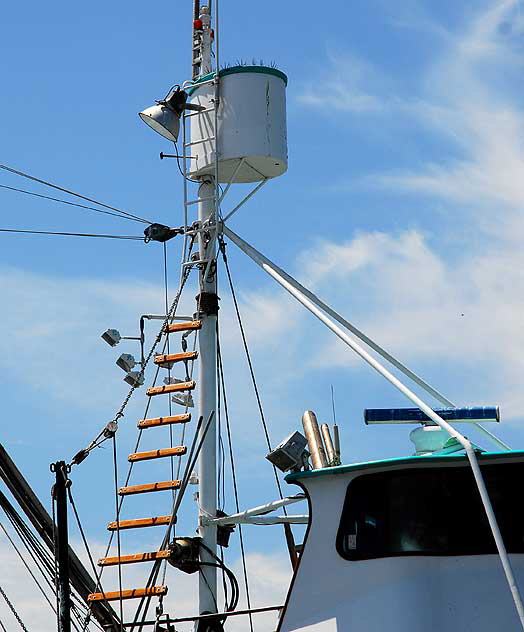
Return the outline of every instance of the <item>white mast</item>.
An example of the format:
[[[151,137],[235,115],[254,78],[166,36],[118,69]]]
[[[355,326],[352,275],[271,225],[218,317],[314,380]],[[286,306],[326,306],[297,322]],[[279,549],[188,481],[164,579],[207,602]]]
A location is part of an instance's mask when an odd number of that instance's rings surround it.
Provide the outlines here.
[[[197,299],[198,318],[202,321],[199,337],[200,360],[199,365],[199,413],[203,418],[203,430],[211,414],[213,414],[199,457],[199,534],[204,545],[215,555],[217,550],[217,528],[215,524],[205,523],[204,517],[216,516],[217,506],[217,482],[216,425],[217,387],[216,378],[217,356],[217,341],[216,330],[218,305],[215,262],[216,244],[216,182],[214,176],[202,176],[199,188],[198,220],[200,225],[199,242],[200,260],[204,262],[199,273],[200,293]],[[217,612],[217,574],[215,566],[202,566],[199,576],[199,612]],[[210,72],[212,68],[211,55],[211,17],[209,7],[201,7],[200,14],[203,28],[200,51],[200,76]],[[201,550],[201,559],[204,563],[215,564],[216,560],[206,550]]]

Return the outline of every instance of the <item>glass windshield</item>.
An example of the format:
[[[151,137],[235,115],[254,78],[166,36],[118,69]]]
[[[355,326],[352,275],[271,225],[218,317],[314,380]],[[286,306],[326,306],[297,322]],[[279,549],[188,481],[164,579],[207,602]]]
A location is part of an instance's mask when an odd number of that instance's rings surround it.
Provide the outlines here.
[[[393,556],[422,555],[475,555],[497,553],[496,548],[470,467],[426,467],[358,476],[349,484],[337,537],[337,550],[342,557],[351,560],[360,560]],[[508,553],[524,553],[524,511],[520,493],[520,484],[524,470],[523,463],[500,463],[481,467]]]

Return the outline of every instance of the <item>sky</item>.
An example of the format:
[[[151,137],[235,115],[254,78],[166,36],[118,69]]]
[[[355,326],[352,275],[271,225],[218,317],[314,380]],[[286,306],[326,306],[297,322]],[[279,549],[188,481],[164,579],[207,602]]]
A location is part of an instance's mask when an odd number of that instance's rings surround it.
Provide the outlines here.
[[[524,273],[522,204],[524,200],[524,5],[518,0],[408,1],[364,0],[321,6],[303,1],[284,13],[281,2],[249,3],[220,0],[220,58],[225,64],[255,59],[276,65],[288,75],[287,99],[289,171],[267,185],[231,221],[230,227],[293,275],[454,402],[463,405],[500,405],[502,418],[497,434],[515,449],[524,448],[522,376]],[[147,10],[137,1],[72,5],[60,1],[45,5],[32,1],[4,6],[1,28],[0,162],[151,220],[177,226],[182,222],[182,180],[173,161],[158,159],[173,146],[141,123],[137,113],[190,75],[191,0]],[[121,352],[138,353],[133,340],[110,349],[99,337],[108,326],[134,337],[140,315],[164,310],[163,249],[157,243],[0,234],[0,284],[2,295],[0,357],[4,418],[0,440],[48,508],[51,462],[72,457],[113,417],[128,390],[114,361]],[[230,244],[228,254],[273,444],[300,427],[303,410],[315,409],[321,421],[332,421],[330,388],[333,384],[344,463],[411,454],[407,427],[364,427],[362,411],[367,407],[408,406],[407,402]],[[228,288],[220,270],[221,331],[241,506],[248,508],[277,497]],[[0,189],[1,228],[142,235],[142,224]],[[105,526],[114,516],[111,449],[99,449],[72,472],[73,490],[93,550],[101,554],[107,537]],[[290,571],[280,527],[245,527],[255,606],[283,600]],[[22,591],[28,576],[0,536],[1,557],[12,570],[2,584],[34,631],[54,630],[52,615],[35,592]],[[119,475],[123,478],[145,404],[144,388],[131,400],[119,430]],[[172,572],[172,614],[192,611],[194,578]],[[128,500],[125,518],[167,513],[169,497]],[[181,243],[175,239],[167,245],[170,299],[178,286]],[[147,463],[133,473],[137,482],[169,479],[168,464]],[[161,535],[125,534],[124,551],[154,550]],[[1,170],[0,184],[52,195],[50,190]],[[196,509],[188,493],[178,531],[194,534]],[[184,314],[193,312],[195,287],[193,278],[180,306]],[[124,584],[141,585],[145,569],[125,569]],[[240,572],[236,539],[226,558]],[[228,195],[223,210],[232,209],[245,187]],[[144,437],[144,449],[161,447],[157,435]],[[234,512],[229,473],[225,511]],[[166,401],[153,403],[154,414],[165,414]],[[148,344],[156,334],[154,323],[146,325]],[[485,442],[469,427],[466,434],[487,448]],[[0,620],[11,616],[0,603]],[[116,589],[114,575],[104,586]],[[298,491],[284,482],[285,494]]]

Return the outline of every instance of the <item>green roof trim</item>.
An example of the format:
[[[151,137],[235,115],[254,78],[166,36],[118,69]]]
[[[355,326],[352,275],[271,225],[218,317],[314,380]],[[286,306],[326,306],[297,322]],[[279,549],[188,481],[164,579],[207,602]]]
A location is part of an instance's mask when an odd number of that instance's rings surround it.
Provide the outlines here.
[[[227,68],[221,69],[218,76],[223,77],[228,75],[244,73],[250,73],[267,74],[275,76],[283,80],[287,87],[288,79],[286,74],[276,68],[259,65],[238,65]],[[191,95],[198,86],[198,84],[209,80],[215,76],[214,72],[202,76],[191,85],[187,90],[188,94]]]
[[[327,467],[323,469],[289,473],[285,478],[286,482],[290,483],[309,478],[316,478],[328,475],[339,475],[360,470],[377,469],[384,467],[420,464],[427,464],[431,463],[431,465],[441,464],[455,460],[467,462],[467,456],[463,454],[458,454],[454,453],[446,455],[435,455],[403,457],[331,467]],[[486,460],[501,460],[508,457],[518,459],[524,459],[524,451],[503,451],[499,452],[484,452],[476,455],[480,463]]]

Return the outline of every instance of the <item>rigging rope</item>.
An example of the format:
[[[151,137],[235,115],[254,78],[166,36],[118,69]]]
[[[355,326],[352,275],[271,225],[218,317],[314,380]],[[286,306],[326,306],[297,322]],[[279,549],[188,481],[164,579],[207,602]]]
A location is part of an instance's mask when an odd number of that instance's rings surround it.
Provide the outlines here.
[[[28,631],[21,619],[16,610],[4,591],[0,585],[0,593],[3,597],[11,611],[14,616],[18,622],[20,626],[24,631],[24,632],[28,632]]]
[[[170,538],[171,530],[176,521],[178,510],[185,493],[189,480],[192,471],[204,442],[208,430],[215,413],[213,410],[202,430],[203,417],[200,416],[195,432],[183,477],[172,513],[170,523],[167,528],[165,535],[160,548],[164,548],[168,545]],[[145,606],[141,624],[139,624],[139,632],[143,629],[143,621],[145,620],[151,599],[151,597],[142,597],[136,611],[133,623],[133,627],[137,625],[142,607]],[[155,561],[146,585],[146,587],[151,587],[156,580],[160,569],[161,561]]]
[[[13,229],[1,228],[0,232],[5,233],[30,234],[34,234],[58,236],[67,236],[86,237],[97,238],[118,239],[125,240],[144,241],[144,238],[139,236],[129,236],[119,235],[103,234],[81,233],[65,232],[43,231],[33,230]]]
[[[116,212],[122,215],[150,225],[152,222],[145,219],[112,206],[99,202],[96,200],[67,189],[18,170],[15,169],[6,165],[0,164],[0,168],[14,174],[66,193]]]
[[[235,291],[232,279],[226,252],[226,245],[222,235],[219,235],[218,240],[220,249],[224,263],[235,310],[245,352],[251,379],[253,386],[268,450],[271,451],[272,447],[271,442],[259,391],[245,332]],[[285,522],[283,525],[291,562],[294,568],[297,562],[297,557],[295,544],[291,526]],[[276,467],[272,465],[274,476],[280,499],[283,499],[283,493]],[[283,510],[284,515],[287,515],[287,510],[284,505]]]
[[[77,524],[93,573],[96,580],[96,589],[105,596],[105,593],[100,582],[99,572],[96,568],[92,554],[86,537],[72,493],[70,485],[67,489],[68,496]],[[89,609],[84,621],[84,630],[87,629],[91,614]],[[105,603],[109,608],[111,607],[108,601],[104,598]],[[107,557],[107,551],[105,555]]]
[[[56,202],[84,209],[125,219],[138,222],[143,222],[140,219],[126,216],[113,212],[95,208],[90,206],[84,205],[59,198],[56,198],[18,188],[0,184],[0,188],[13,191]]]
[[[90,444],[84,449],[78,452],[73,458],[70,465],[78,464],[84,460],[93,449],[99,446],[108,439],[111,438],[116,431],[111,428],[110,424],[117,424],[119,419],[124,416],[124,412],[128,403],[135,391],[139,386],[140,379],[144,376],[145,370],[162,337],[165,328],[175,315],[181,295],[190,273],[189,267],[183,274],[178,291],[164,320],[140,371],[136,382],[131,387],[121,406],[111,421],[104,427]],[[164,349],[166,343],[164,341]]]
[[[230,460],[235,501],[235,509],[238,514],[240,511],[239,498],[233,449],[230,423],[223,368],[219,334],[218,321],[217,324],[217,360],[220,377],[220,387],[222,391],[223,399]],[[246,596],[248,609],[251,610],[251,601],[248,578],[244,543],[243,536],[242,525],[239,524],[239,536]],[[253,632],[253,623],[252,614],[249,613],[250,630]]]
[[[45,599],[55,614],[56,614],[56,610],[51,601],[38,580],[25,560],[22,554],[11,537],[2,523],[0,523],[0,527],[11,544],[27,570]]]
[[[120,509],[118,493],[118,471],[117,450],[116,433],[112,437],[113,447],[114,484],[116,521],[117,523],[117,553],[119,562],[118,565],[118,576],[120,596],[119,601],[120,623],[120,631],[123,632],[123,610],[122,587],[122,564],[120,563],[121,555],[120,520],[119,522],[120,513]]]

